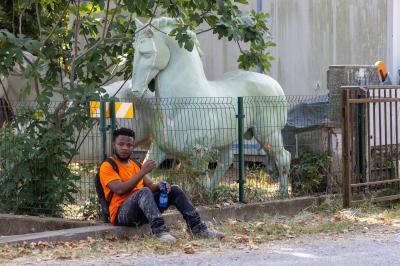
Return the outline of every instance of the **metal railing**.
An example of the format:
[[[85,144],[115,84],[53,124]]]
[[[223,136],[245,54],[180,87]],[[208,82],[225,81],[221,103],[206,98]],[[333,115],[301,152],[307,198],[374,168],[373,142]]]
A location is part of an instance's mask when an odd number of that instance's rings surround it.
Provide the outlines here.
[[[155,180],[167,179],[171,183],[181,185],[196,204],[213,204],[225,202],[259,202],[274,199],[341,191],[341,178],[340,129],[330,121],[328,112],[329,98],[313,96],[288,96],[280,97],[205,98],[133,99],[119,99],[119,101],[132,102],[135,110],[134,119],[126,119],[94,118],[92,127],[73,133],[74,145],[79,148],[79,153],[72,158],[68,168],[70,172],[80,178],[73,181],[77,191],[71,192],[74,202],[62,204],[62,215],[74,218],[86,218],[92,215],[97,207],[97,199],[93,181],[99,164],[105,156],[111,154],[111,128],[126,127],[133,129],[136,134],[136,148],[133,156],[142,161],[146,154],[160,162],[160,167],[152,174]],[[0,168],[1,174],[9,168],[3,166],[12,162],[13,143],[5,143],[9,140],[0,134],[2,140],[0,158],[3,164]],[[279,173],[275,163],[282,154],[271,154],[271,150],[287,150],[290,155],[290,168]],[[10,103],[13,113],[17,113],[21,107],[35,109],[35,103]],[[16,197],[11,196],[1,200],[4,205],[17,204],[23,195]],[[46,196],[40,193],[40,180],[34,184],[40,200],[46,201]],[[29,151],[25,151],[26,156],[35,156]],[[282,139],[270,134],[282,134]],[[35,213],[41,213],[39,204]],[[10,186],[20,186],[17,181]],[[44,169],[52,165],[40,165]],[[285,163],[285,159],[281,159],[281,166]],[[289,179],[282,178],[283,172]],[[8,211],[0,206],[1,212]]]
[[[400,198],[400,189],[399,185],[400,179],[399,171],[400,163],[400,138],[399,134],[400,128],[400,97],[400,86],[367,86],[365,87],[343,87],[342,95],[343,103],[343,157],[344,179],[344,205],[347,207],[364,201],[367,199],[374,201],[380,201],[391,200]]]

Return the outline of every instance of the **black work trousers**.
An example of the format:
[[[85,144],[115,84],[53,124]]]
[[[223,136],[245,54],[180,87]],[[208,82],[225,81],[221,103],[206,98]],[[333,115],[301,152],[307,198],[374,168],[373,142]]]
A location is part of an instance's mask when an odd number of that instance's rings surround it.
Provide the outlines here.
[[[159,208],[159,198],[160,192],[153,193],[149,188],[144,187],[127,198],[119,208],[116,220],[116,225],[131,226],[135,226],[146,223],[149,223],[151,229],[154,234],[159,234],[168,231],[161,213],[168,208]],[[174,205],[179,210],[186,222],[188,227],[194,234],[207,229],[206,223],[202,222],[200,217],[190,200],[180,187],[172,185],[170,191],[168,194],[168,201],[169,205]]]

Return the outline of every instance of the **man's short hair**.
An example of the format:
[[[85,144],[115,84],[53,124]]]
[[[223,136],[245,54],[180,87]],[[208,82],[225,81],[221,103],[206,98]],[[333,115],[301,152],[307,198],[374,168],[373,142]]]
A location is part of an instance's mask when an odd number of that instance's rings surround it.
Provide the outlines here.
[[[114,130],[113,135],[113,140],[115,143],[116,138],[121,135],[131,137],[134,139],[135,138],[135,134],[134,131],[128,128],[125,128],[124,127]]]

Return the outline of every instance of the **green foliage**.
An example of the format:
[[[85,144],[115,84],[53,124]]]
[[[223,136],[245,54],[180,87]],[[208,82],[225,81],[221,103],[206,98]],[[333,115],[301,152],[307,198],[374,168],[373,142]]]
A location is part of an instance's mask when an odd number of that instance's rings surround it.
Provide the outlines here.
[[[2,198],[0,205],[0,211],[5,212],[36,214],[45,214],[60,215],[61,204],[65,202],[73,202],[72,194],[78,192],[74,183],[79,177],[71,173],[68,168],[68,161],[75,153],[71,137],[63,132],[53,132],[45,128],[35,117],[34,113],[27,111],[23,116],[33,122],[22,131],[18,131],[11,126],[7,126],[0,129],[0,136],[2,140],[0,143],[0,191]]]
[[[40,21],[40,27],[44,28],[51,26],[54,21],[54,15],[64,8],[66,1],[60,0],[2,0],[0,4],[0,29],[6,29],[14,34],[18,34],[20,27],[24,34],[32,38],[38,38],[40,34],[39,31],[39,25],[38,21]]]
[[[216,188],[210,193],[209,197],[209,203],[219,203],[224,202],[230,203],[239,201],[239,185],[233,180],[231,185],[222,185]],[[245,197],[244,202],[249,203],[262,202],[268,197],[272,198],[273,194],[266,190],[266,189],[259,186],[255,185],[255,182],[250,182],[249,183],[247,179],[244,186],[244,193]]]
[[[331,196],[327,196],[324,201],[320,204],[313,205],[311,209],[314,212],[324,212],[330,214],[334,214],[340,211],[343,207],[342,197],[334,195],[329,195]]]
[[[175,29],[171,32],[182,46],[189,50],[193,49],[193,41],[187,30],[202,32],[212,30],[220,39],[225,38],[238,44],[242,54],[238,59],[239,66],[244,69],[249,69],[258,65],[268,72],[273,58],[267,50],[275,45],[271,40],[271,36],[267,23],[270,14],[253,11],[243,11],[241,6],[249,3],[245,0],[197,1],[175,0],[135,0],[115,1],[97,0],[85,1],[78,6],[77,1],[73,2],[57,0],[29,0],[21,1],[5,0],[0,5],[0,28],[6,30],[15,36],[27,36],[39,42],[40,48],[34,55],[44,55],[44,59],[59,63],[59,70],[65,72],[66,76],[78,75],[80,80],[85,79],[100,82],[110,75],[128,77],[132,71],[133,43],[136,29],[133,17],[153,18],[157,14],[178,18],[178,22]],[[74,58],[74,44],[79,41],[78,52]],[[78,16],[78,28],[75,20],[73,25],[68,25],[71,18],[75,19]],[[110,71],[115,64],[122,64],[117,71]],[[116,7],[110,9],[110,2],[117,2]],[[70,65],[76,65],[73,69],[69,69]],[[70,74],[70,70],[78,71]]]
[[[80,211],[82,214],[82,218],[85,220],[99,220],[101,215],[101,207],[98,200],[97,196],[93,196],[88,199],[90,200],[86,200],[83,205],[80,206]]]
[[[175,35],[180,45],[189,50],[193,48],[192,40],[186,30],[194,30],[204,23],[208,25],[210,30],[217,35],[219,39],[224,38],[237,43],[240,49],[241,53],[238,59],[239,67],[243,69],[248,70],[256,66],[260,66],[263,70],[268,71],[271,66],[271,62],[274,58],[267,50],[275,45],[271,40],[271,34],[267,25],[269,14],[263,13],[258,13],[254,10],[247,12],[241,10],[235,2],[242,4],[248,4],[246,0],[238,1],[227,0],[223,1],[160,1],[166,10],[168,15],[174,17],[179,17],[179,22],[176,28],[170,34]],[[246,43],[249,43],[250,48],[244,50],[242,46]]]
[[[331,155],[327,151],[322,154],[317,154],[310,152],[303,152],[298,159],[292,162],[291,171],[291,178],[293,195],[297,196],[306,195],[310,195],[316,193],[326,192],[329,169],[330,163],[332,159]]]

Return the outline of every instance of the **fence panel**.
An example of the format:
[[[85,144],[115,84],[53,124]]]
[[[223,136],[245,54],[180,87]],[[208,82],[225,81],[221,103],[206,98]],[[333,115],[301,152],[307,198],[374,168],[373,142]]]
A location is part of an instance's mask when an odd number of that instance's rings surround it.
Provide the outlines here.
[[[132,156],[142,161],[147,156],[159,162],[160,166],[153,174],[153,178],[157,180],[167,179],[170,183],[180,185],[190,196],[195,204],[217,204],[235,202],[239,201],[239,185],[237,181],[238,161],[238,133],[237,123],[238,107],[236,98],[185,98],[163,99],[118,99],[122,102],[132,102],[134,106],[134,119],[116,119],[116,127],[128,127],[135,131],[135,150]],[[284,97],[243,97],[244,115],[244,202],[259,202],[274,199],[318,194],[340,190],[335,182],[341,177],[340,157],[341,157],[340,129],[330,122],[328,112],[329,98],[313,96],[288,96]],[[20,193],[18,197],[9,196],[2,198],[0,212],[9,212],[37,214],[43,213],[81,219],[94,218],[98,213],[97,197],[94,187],[94,178],[99,164],[102,160],[102,138],[99,118],[93,118],[90,126],[72,134],[68,145],[79,148],[79,153],[66,161],[66,168],[51,172],[51,178],[40,175],[31,169],[39,169],[45,173],[56,164],[61,165],[57,158],[43,157],[49,161],[36,160],[34,150],[13,154],[16,141],[23,139],[26,127],[19,130],[5,131],[6,122],[1,129],[1,182],[17,191],[27,184],[42,204],[27,204],[23,199],[26,195]],[[48,120],[59,103],[51,103],[48,116],[38,112],[37,103],[10,103],[11,111],[1,113],[17,116],[28,107],[36,122],[30,126],[40,128],[41,119]],[[29,160],[22,160],[24,168],[18,170],[30,173],[35,182],[26,183],[21,173],[9,173],[10,169],[15,171],[18,167],[7,167],[15,162],[17,156],[26,156]],[[110,128],[106,135],[105,146],[107,154],[111,154],[112,140]],[[51,193],[56,194],[64,193],[65,198],[61,198],[52,205],[48,203]],[[54,139],[47,151],[62,153]],[[54,186],[60,191],[50,191],[51,183],[58,180],[59,186]],[[67,181],[65,187],[69,189],[65,191],[61,189],[64,175]],[[69,201],[65,194],[71,194],[73,198]],[[67,140],[68,131],[60,140]],[[8,208],[15,205],[23,208]],[[43,143],[32,143],[32,147]],[[108,118],[107,125],[111,125]]]
[[[305,196],[338,191],[337,180],[341,178],[341,169],[340,165],[341,147],[340,129],[329,118],[328,107],[331,103],[328,96],[288,96],[284,97],[245,98],[245,115],[250,120],[254,120],[259,134],[263,135],[266,139],[264,147],[258,142],[263,137],[256,136],[246,141],[244,145],[245,153],[246,177],[245,196],[247,202],[255,202],[287,197]],[[280,164],[285,165],[285,149],[290,155],[290,167],[288,181],[279,174],[275,161],[279,161],[279,155],[283,155]],[[285,110],[287,110],[287,122],[282,124],[286,115]],[[278,136],[282,133],[282,139]]]

